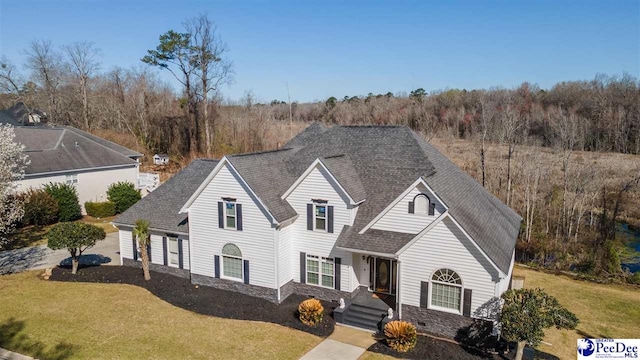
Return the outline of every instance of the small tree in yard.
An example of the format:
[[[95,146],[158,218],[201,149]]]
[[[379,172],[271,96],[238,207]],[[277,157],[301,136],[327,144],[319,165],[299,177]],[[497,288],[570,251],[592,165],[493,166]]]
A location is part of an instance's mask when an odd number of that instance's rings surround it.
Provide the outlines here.
[[[23,214],[22,202],[14,194],[18,181],[22,179],[24,175],[24,171],[29,162],[26,154],[23,153],[24,146],[14,141],[15,135],[12,125],[0,125],[0,249],[6,240],[5,236],[13,230],[16,223],[22,218]]]
[[[114,203],[116,208],[116,213],[121,213],[125,211],[134,204],[141,199],[140,191],[136,189],[134,184],[129,182],[118,182],[109,186],[107,193],[108,200]]]
[[[139,249],[141,256],[142,266],[145,280],[150,280],[149,265],[149,255],[147,251],[150,240],[149,227],[150,223],[146,220],[141,219],[136,221],[136,225],[133,231],[133,235],[137,238],[138,242]]]
[[[519,289],[506,291],[502,296],[504,302],[501,314],[502,336],[509,341],[517,342],[517,348],[515,360],[521,360],[525,345],[537,346],[542,340],[544,336],[544,330],[553,326],[559,329],[575,329],[579,321],[575,315],[561,305],[556,298],[545,293],[543,289]]]
[[[54,250],[63,249],[68,249],[72,259],[72,274],[76,274],[78,267],[80,258],[83,252],[95,245],[97,241],[105,239],[106,235],[104,229],[93,225],[79,222],[63,222],[53,226],[47,235],[48,239],[48,247]]]
[[[58,201],[58,221],[64,222],[73,221],[80,219],[82,215],[76,188],[71,185],[63,183],[51,183],[45,186],[45,191]]]

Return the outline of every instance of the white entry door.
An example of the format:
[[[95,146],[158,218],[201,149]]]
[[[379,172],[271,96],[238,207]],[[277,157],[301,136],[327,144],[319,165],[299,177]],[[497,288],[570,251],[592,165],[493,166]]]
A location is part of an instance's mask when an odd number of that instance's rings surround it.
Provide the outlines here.
[[[358,279],[361,286],[365,286],[370,287],[370,267],[366,260],[368,256],[364,256],[363,260],[363,255],[359,254],[354,254],[354,264],[358,264],[359,268]]]

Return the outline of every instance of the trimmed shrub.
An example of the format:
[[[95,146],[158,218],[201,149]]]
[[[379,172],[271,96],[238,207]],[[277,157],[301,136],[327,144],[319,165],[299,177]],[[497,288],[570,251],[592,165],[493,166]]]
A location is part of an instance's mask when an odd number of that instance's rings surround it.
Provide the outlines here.
[[[24,211],[24,215],[22,221],[23,225],[33,225],[40,226],[52,224],[56,222],[58,218],[59,208],[58,201],[44,189],[30,189],[23,194],[24,203],[23,207]]]
[[[386,324],[384,328],[384,333],[386,337],[386,341],[389,347],[398,352],[406,352],[414,348],[417,342],[417,334],[415,326],[408,322],[395,320],[397,321],[392,321]]]
[[[134,204],[141,199],[140,191],[136,189],[134,184],[129,182],[118,182],[109,186],[107,194],[109,201],[115,204],[116,213],[121,213],[125,211]]]
[[[104,202],[85,202],[84,206],[86,211],[87,215],[97,218],[101,218],[108,217],[115,215],[116,212],[115,203],[108,201]]]
[[[45,191],[56,199],[59,208],[58,211],[58,221],[65,222],[78,220],[82,217],[81,208],[79,202],[76,188],[72,185],[61,183],[51,183],[45,186]]]
[[[323,318],[324,309],[320,301],[312,298],[304,301],[299,305],[298,309],[300,321],[304,324],[310,326],[314,326],[321,322]]]

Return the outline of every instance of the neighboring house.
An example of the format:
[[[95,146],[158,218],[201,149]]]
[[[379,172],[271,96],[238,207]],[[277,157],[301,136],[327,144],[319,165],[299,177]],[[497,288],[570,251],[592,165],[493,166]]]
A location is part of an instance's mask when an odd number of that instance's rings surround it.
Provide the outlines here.
[[[79,200],[84,212],[84,202],[89,201],[107,201],[106,192],[111,184],[121,181],[125,181],[138,184],[138,159],[142,154],[75,128],[68,126],[53,127],[49,126],[17,126],[13,128],[16,135],[15,140],[25,146],[24,152],[28,155],[29,164],[26,168],[24,178],[19,182],[17,190],[22,191],[32,188],[39,188],[50,183],[65,183],[73,185],[77,188]],[[0,111],[0,123],[7,122],[12,117],[6,112]]]
[[[169,156],[166,154],[156,154],[153,156],[153,160],[155,165],[164,165],[168,164],[169,160]]]
[[[196,160],[113,221],[119,228],[122,264],[138,266],[140,257],[131,231],[137,219],[150,220],[152,232],[150,249],[152,269],[169,272],[191,279],[192,283],[240,292],[278,302],[295,293],[336,301],[343,298],[347,306],[333,311],[336,321],[374,330],[391,307],[394,317],[414,322],[420,329],[452,337],[476,318],[496,321],[498,298],[509,286],[521,217],[493,196],[417,134],[406,127],[390,126],[336,126],[328,128],[315,123],[277,151],[227,156],[219,160]]]

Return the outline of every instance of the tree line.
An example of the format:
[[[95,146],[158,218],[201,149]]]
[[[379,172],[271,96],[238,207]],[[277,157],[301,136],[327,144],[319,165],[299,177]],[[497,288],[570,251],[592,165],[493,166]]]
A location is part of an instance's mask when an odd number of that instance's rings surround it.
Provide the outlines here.
[[[519,260],[562,268],[581,266],[591,271],[620,273],[621,241],[616,240],[615,224],[621,219],[639,224],[640,212],[632,210],[640,203],[637,187],[638,168],[627,166],[633,162],[594,165],[575,153],[582,151],[640,154],[640,81],[627,73],[618,76],[598,75],[592,80],[559,82],[547,90],[526,82],[512,89],[498,88],[471,90],[450,89],[428,92],[421,88],[402,93],[333,96],[325,100],[306,103],[276,100],[260,104],[251,90],[237,102],[223,101],[220,86],[233,80],[233,65],[228,56],[230,50],[219,35],[214,23],[204,14],[185,21],[180,31],[170,30],[160,35],[157,47],[140,51],[140,64],[130,68],[101,69],[101,51],[92,43],[84,41],[58,47],[46,40],[35,40],[24,49],[24,62],[18,66],[2,59],[0,69],[0,106],[7,108],[20,100],[27,108],[45,110],[51,123],[71,125],[105,136],[131,147],[131,140],[144,154],[169,153],[173,158],[187,160],[198,156],[219,157],[224,154],[272,149],[281,145],[313,121],[341,125],[371,124],[408,126],[430,139],[466,140],[469,145],[462,151],[447,154],[490,191],[523,216],[523,226],[519,241]],[[176,89],[160,80],[160,71],[172,73],[181,88]],[[541,145],[550,152],[539,151]]]

